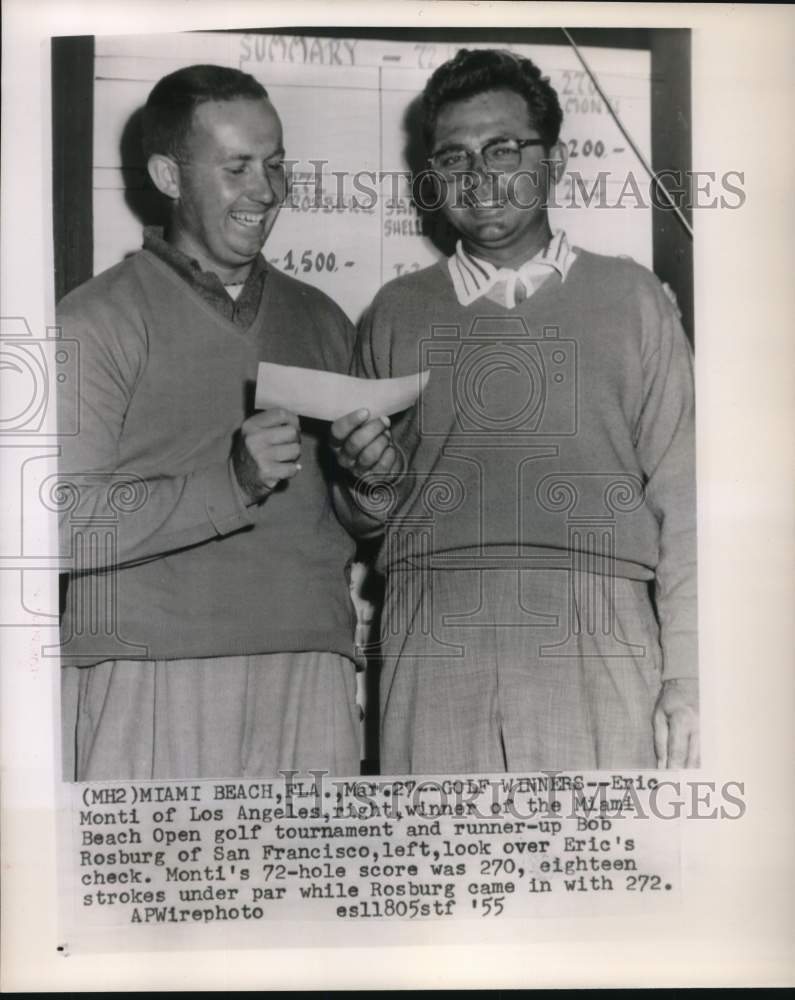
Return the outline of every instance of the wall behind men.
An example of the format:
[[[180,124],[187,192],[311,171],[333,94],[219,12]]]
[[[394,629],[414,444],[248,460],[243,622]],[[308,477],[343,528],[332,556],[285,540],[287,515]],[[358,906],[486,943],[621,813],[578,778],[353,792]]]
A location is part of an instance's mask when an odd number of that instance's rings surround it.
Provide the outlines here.
[[[551,223],[565,228],[573,242],[596,252],[630,255],[673,284],[685,313],[692,294],[677,223],[651,208],[649,178],[561,32],[485,33],[451,29],[435,35],[395,32],[393,38],[373,37],[374,31],[332,38],[329,34],[243,32],[113,37],[77,40],[54,50],[55,180],[62,178],[55,197],[56,231],[81,259],[79,266],[56,246],[59,294],[138,248],[142,223],[157,221],[163,210],[148,181],[139,149],[138,113],[156,79],[182,66],[201,61],[234,66],[253,74],[266,86],[283,120],[288,160],[294,161],[294,190],[264,250],[270,263],[327,291],[355,321],[384,281],[431,263],[450,247],[449,234],[431,217],[420,217],[412,202],[408,176],[412,160],[412,105],[432,70],[462,47],[504,46],[534,59],[557,88],[564,112],[563,139],[569,147],[569,171],[557,190]],[[651,160],[653,111],[659,119],[659,80],[653,79],[653,32],[581,32],[585,56],[638,148]],[[72,150],[58,107],[74,89],[88,90],[93,120],[86,126],[86,101],[72,105],[69,118],[91,136],[88,188],[86,182],[86,150]],[[90,192],[92,224],[65,225],[67,191],[80,189],[82,203]],[[669,75],[681,74],[681,60],[671,62],[669,45]],[[589,202],[595,185],[601,205]],[[661,225],[671,246],[660,244]],[[59,93],[58,78],[68,85]],[[74,50],[83,45],[78,63]]]

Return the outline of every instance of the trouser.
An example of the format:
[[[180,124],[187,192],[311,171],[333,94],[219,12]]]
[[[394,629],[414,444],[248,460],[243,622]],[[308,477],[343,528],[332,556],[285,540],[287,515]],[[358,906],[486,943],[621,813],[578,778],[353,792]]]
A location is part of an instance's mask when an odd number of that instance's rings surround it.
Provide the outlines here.
[[[645,582],[565,570],[446,569],[421,572],[418,568],[390,572],[383,615],[381,695],[381,769],[383,774],[523,771],[545,769],[655,768],[651,717],[661,683],[659,631]]]
[[[281,770],[324,770],[333,775],[358,775],[360,771],[360,739],[354,662],[343,656],[331,653],[301,652],[217,658],[146,661],[107,661],[91,667],[64,667],[62,671],[62,712],[64,731],[64,772],[67,780],[216,778],[274,776]]]

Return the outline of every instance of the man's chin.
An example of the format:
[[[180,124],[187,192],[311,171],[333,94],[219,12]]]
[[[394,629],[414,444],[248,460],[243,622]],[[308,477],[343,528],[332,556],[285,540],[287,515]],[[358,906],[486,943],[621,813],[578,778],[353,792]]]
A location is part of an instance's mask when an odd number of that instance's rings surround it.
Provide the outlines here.
[[[261,235],[256,238],[244,241],[238,240],[230,248],[239,260],[239,264],[242,265],[249,263],[257,257],[261,251],[265,243],[265,237]]]

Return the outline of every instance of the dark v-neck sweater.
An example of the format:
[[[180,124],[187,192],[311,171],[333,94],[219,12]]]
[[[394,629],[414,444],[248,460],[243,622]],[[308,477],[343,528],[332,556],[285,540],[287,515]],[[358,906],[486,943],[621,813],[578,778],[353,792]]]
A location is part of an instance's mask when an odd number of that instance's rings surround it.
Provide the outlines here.
[[[73,291],[59,304],[58,319],[64,336],[79,343],[79,382],[64,385],[58,402],[62,412],[79,412],[79,434],[63,437],[60,476],[76,487],[61,520],[62,551],[73,570],[62,628],[63,663],[83,665],[116,658],[164,659],[311,650],[351,653],[354,617],[345,575],[354,545],[333,514],[324,467],[324,425],[302,425],[302,471],[260,504],[246,508],[228,462],[234,433],[250,413],[259,360],[344,372],[348,368],[354,330],[340,309],[322,293],[274,269],[267,269],[262,295],[249,326],[239,326],[219,312],[164,260],[146,248]]]

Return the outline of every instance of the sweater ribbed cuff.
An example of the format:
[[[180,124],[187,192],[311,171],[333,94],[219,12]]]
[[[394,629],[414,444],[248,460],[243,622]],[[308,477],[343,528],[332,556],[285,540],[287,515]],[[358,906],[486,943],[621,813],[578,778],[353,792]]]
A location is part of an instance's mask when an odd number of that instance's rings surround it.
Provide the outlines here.
[[[253,523],[236,480],[230,458],[228,462],[205,470],[205,506],[208,518],[218,535],[226,535]]]
[[[698,669],[698,655],[696,637],[683,634],[668,636],[663,635],[662,643],[663,649],[663,664],[662,677],[663,681],[678,679],[697,679],[699,674]]]

